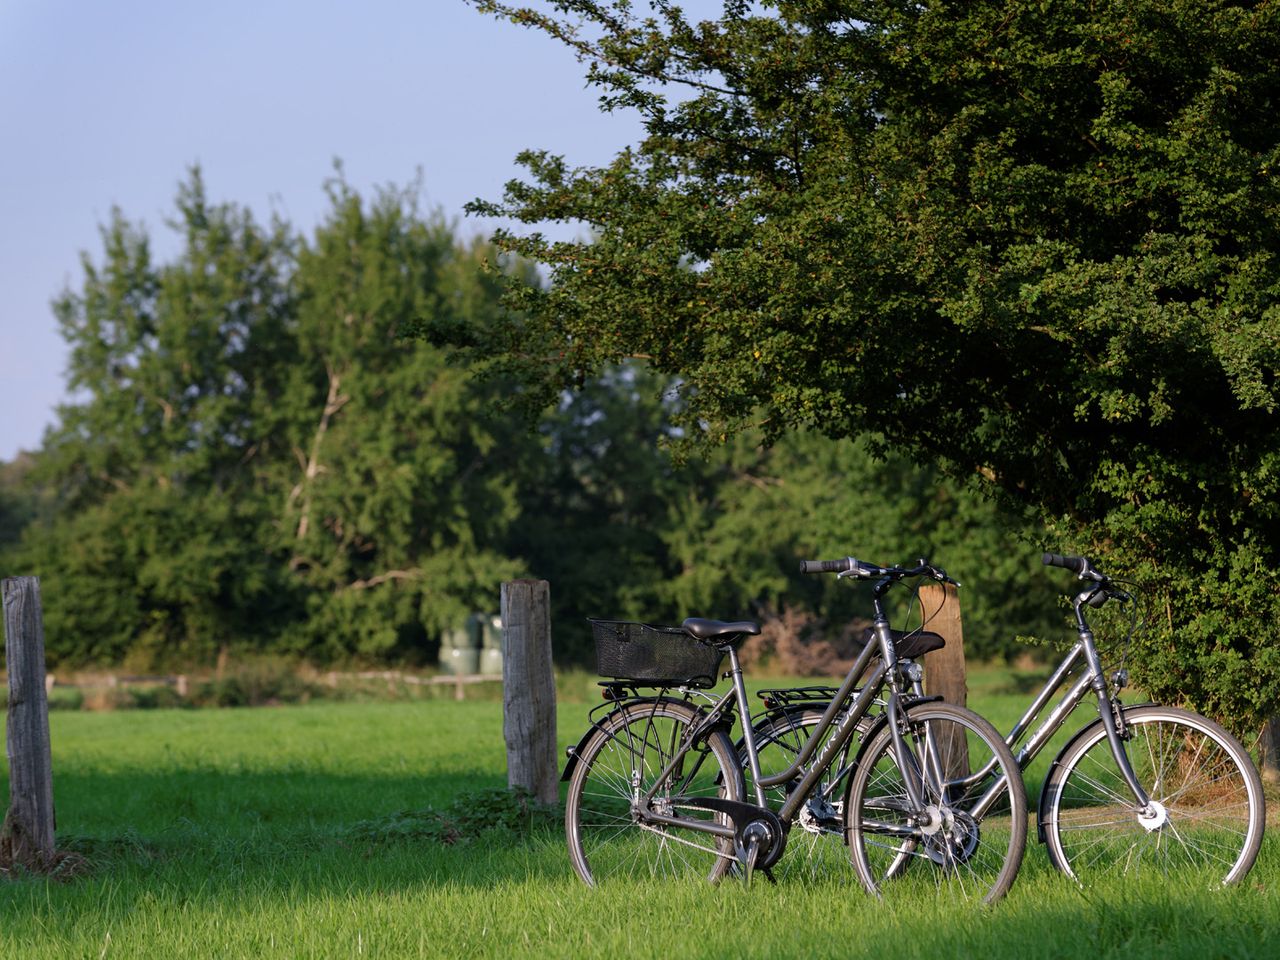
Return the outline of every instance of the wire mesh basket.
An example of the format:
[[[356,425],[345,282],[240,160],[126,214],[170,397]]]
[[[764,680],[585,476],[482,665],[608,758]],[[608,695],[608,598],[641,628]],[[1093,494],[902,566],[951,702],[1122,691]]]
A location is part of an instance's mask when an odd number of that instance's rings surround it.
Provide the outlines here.
[[[635,622],[591,619],[599,675],[647,686],[690,686],[708,689],[716,684],[725,651],[698,640],[679,627],[657,626]]]

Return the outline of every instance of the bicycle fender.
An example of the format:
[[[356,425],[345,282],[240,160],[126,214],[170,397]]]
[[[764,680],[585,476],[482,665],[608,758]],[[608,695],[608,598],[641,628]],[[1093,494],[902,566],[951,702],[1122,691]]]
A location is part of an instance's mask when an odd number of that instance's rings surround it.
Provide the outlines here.
[[[598,731],[603,731],[605,723],[620,712],[625,712],[639,705],[656,703],[665,700],[675,703],[685,703],[670,698],[656,697],[634,698],[621,702],[598,719],[593,720],[576,745],[566,748],[567,761],[559,782],[567,782],[571,777],[579,761],[579,756],[590,737]]]
[[[816,709],[813,704],[806,703],[773,708],[753,719],[752,728],[756,737],[760,737],[766,724],[775,724],[779,721],[789,719],[791,714]],[[733,743],[735,749],[740,757],[745,757],[745,736],[739,736]]]
[[[566,748],[567,761],[563,772],[560,781],[567,782],[571,777],[579,761],[579,755],[586,745],[589,738],[598,731],[602,729],[601,721],[593,721],[576,744]],[[605,719],[613,715],[611,711]]]
[[[618,703],[615,708],[606,712],[602,717],[593,720],[576,745],[566,748],[567,763],[559,781],[567,782],[571,777],[577,765],[581,751],[585,748],[587,742],[592,735],[598,731],[602,731],[604,723],[618,713],[627,709],[631,705],[642,702],[654,702],[659,698],[647,698],[643,700],[632,699]]]
[[[1048,789],[1056,771],[1062,764],[1065,757],[1082,738],[1088,735],[1103,724],[1102,718],[1098,717],[1084,726],[1073,735],[1057,754],[1047,769],[1038,801],[1037,816],[1037,839],[1042,844],[1046,843],[1045,826],[1048,802]],[[1127,704],[1122,707],[1123,713],[1138,707],[1154,706],[1153,702],[1149,701],[1141,704]]]

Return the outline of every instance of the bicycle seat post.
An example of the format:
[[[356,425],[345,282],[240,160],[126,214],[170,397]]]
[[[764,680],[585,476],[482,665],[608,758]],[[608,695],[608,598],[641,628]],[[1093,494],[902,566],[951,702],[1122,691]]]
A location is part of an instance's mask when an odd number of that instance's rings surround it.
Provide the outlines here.
[[[762,807],[767,806],[764,790],[760,782],[762,777],[753,727],[750,721],[751,713],[741,665],[736,648],[731,645],[727,648],[730,665],[730,673],[743,729],[743,737],[746,749],[748,763],[757,804]]]

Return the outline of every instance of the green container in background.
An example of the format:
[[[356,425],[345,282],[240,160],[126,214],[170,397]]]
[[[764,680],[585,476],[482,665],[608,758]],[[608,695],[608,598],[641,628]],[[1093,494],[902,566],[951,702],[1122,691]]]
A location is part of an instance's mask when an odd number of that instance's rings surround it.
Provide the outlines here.
[[[487,675],[501,675],[503,671],[503,650],[490,647],[486,647],[480,650],[479,665],[479,673]]]
[[[473,613],[467,617],[464,627],[467,637],[466,643],[458,646],[466,646],[479,649],[483,644],[483,635],[485,614]]]
[[[470,629],[468,625],[454,628],[444,631],[441,640],[442,655],[444,650],[450,648],[478,648],[478,635]]]
[[[470,647],[442,647],[440,655],[440,666],[443,673],[454,675],[473,675],[479,672],[481,650]]]
[[[482,619],[481,632],[482,636],[480,645],[484,648],[501,651],[502,647],[502,627],[501,616],[494,614],[477,614],[476,616]]]

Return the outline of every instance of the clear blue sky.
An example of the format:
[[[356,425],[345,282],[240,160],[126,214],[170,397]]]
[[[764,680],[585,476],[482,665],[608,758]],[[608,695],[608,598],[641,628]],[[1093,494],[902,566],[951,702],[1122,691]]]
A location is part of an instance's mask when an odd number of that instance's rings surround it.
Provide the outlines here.
[[[277,210],[298,228],[309,229],[326,206],[321,184],[341,157],[349,181],[364,193],[379,184],[408,182],[422,168],[428,204],[462,218],[462,204],[476,197],[497,198],[505,181],[518,174],[512,158],[524,147],[552,148],[576,164],[600,163],[640,133],[635,117],[602,115],[577,63],[566,49],[545,36],[482,16],[459,0],[231,0],[196,4],[166,0],[0,0],[0,461],[37,446],[63,394],[66,352],[48,303],[64,286],[78,284],[80,252],[100,253],[98,230],[114,206],[149,228],[159,257],[174,251],[166,225],[176,188],[192,164],[200,163],[211,198],[247,205],[261,221]],[[485,231],[493,225],[461,219],[462,231]]]

